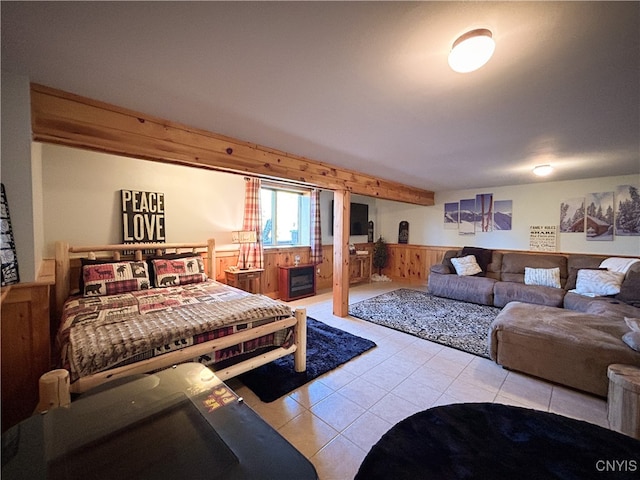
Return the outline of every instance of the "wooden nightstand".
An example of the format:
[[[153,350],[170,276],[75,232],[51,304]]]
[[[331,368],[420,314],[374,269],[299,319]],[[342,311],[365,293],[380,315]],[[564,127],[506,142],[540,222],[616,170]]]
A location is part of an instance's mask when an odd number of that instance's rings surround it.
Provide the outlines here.
[[[250,268],[252,269],[242,270],[239,269],[234,271],[227,269],[225,271],[225,280],[228,285],[244,290],[251,293],[262,293],[262,274],[265,270],[263,269]]]

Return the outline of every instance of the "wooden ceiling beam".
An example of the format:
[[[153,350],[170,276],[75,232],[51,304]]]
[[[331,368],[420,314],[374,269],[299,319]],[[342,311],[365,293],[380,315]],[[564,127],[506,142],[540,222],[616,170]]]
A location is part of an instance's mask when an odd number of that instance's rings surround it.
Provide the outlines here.
[[[272,179],[282,179],[330,190],[343,190],[371,197],[427,206],[434,205],[434,193],[429,191],[374,177],[367,174],[338,167],[255,144],[179,124],[41,85],[31,84],[31,110],[33,140],[76,147],[125,156],[249,175]]]

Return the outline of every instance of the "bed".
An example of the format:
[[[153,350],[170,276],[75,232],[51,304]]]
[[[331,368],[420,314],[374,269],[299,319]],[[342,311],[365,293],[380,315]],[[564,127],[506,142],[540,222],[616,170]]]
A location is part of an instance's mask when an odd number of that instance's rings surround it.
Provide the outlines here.
[[[306,371],[306,310],[301,308],[293,309],[288,305],[265,296],[251,294],[216,281],[215,241],[211,239],[204,243],[164,244],[127,244],[88,246],[72,246],[64,242],[56,242],[56,317],[59,321],[56,337],[57,364],[69,372],[71,393],[82,393],[105,382],[130,375],[153,372],[182,362],[197,361],[211,367],[222,380],[233,377],[284,356],[293,354],[296,373]]]

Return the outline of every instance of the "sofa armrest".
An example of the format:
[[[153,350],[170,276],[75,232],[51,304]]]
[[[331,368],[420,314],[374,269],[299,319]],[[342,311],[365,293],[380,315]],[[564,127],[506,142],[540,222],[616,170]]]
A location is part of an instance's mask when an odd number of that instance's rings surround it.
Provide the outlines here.
[[[452,273],[449,267],[443,264],[435,264],[430,267],[430,273],[446,274],[450,274]]]

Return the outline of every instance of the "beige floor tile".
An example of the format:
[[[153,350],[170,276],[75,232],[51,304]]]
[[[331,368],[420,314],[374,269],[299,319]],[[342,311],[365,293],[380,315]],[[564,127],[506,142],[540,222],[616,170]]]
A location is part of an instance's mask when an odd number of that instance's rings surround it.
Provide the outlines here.
[[[366,455],[365,451],[343,436],[339,435],[310,459],[316,468],[318,474],[319,480],[344,480],[353,479]]]
[[[456,362],[454,362],[437,354],[430,359],[423,365],[425,366],[445,374],[449,376],[456,377],[465,369],[466,365]]]
[[[335,429],[340,432],[352,423],[367,410],[366,409],[338,393],[334,393],[321,401],[315,405],[310,409],[313,414],[317,416]]]
[[[514,372],[509,372],[504,382],[499,391],[499,395],[506,396],[537,409],[543,410],[547,411],[551,400],[552,385],[541,380]]]
[[[331,388],[318,379],[306,384],[292,392],[289,396],[308,409],[313,405],[332,394],[335,390]]]
[[[365,409],[369,408],[376,403],[388,393],[388,391],[379,386],[368,381],[363,377],[359,377],[349,383],[338,391],[339,394],[347,398]]]
[[[598,398],[581,392],[558,386],[554,386],[552,393],[549,411],[555,413],[575,418],[609,428],[609,422],[607,416],[607,403],[605,399]]]
[[[279,433],[282,435],[300,451],[304,455],[308,458],[314,455],[340,433],[337,431],[307,410],[306,410],[279,429]]]
[[[324,384],[333,390],[336,391],[355,379],[357,376],[341,366],[323,375],[316,380]]]
[[[425,365],[413,372],[408,378],[424,386],[442,393],[444,393],[451,384],[455,380],[456,376],[451,376],[431,368],[426,363]]]
[[[407,379],[392,390],[393,394],[401,398],[410,402],[423,409],[429,408],[443,393],[431,388],[411,379]]]
[[[393,425],[377,416],[371,413],[367,412],[341,433],[346,437],[367,453],[371,448]]]
[[[449,387],[444,393],[451,397],[452,397],[464,402],[493,402],[497,394],[497,390],[488,390],[479,386],[474,383],[470,383],[459,377],[449,386]]]
[[[433,358],[436,359],[441,358],[445,360],[459,364],[465,366],[469,365],[473,360],[475,356],[469,353],[461,351],[456,349],[445,347],[436,354]]]
[[[392,393],[389,393],[369,409],[369,412],[374,414],[393,425],[406,418],[424,409]]]
[[[304,411],[304,407],[289,396],[285,396],[270,403],[264,403],[260,402],[252,406],[253,409],[274,428],[278,429],[284,425],[296,416],[300,414]]]

